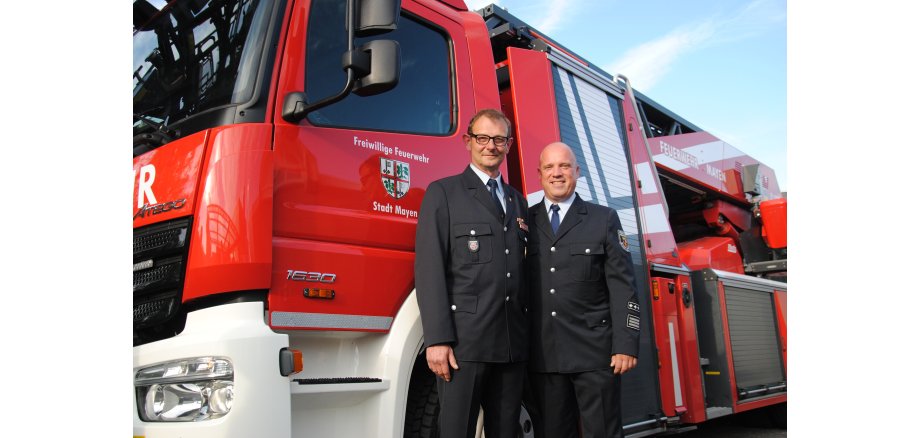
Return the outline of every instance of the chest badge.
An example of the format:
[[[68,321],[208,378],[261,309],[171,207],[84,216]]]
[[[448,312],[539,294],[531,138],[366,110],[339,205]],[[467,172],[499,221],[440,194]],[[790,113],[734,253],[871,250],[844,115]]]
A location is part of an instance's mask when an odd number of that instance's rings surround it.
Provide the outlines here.
[[[480,244],[478,240],[474,237],[471,237],[469,241],[468,242],[468,247],[469,251],[473,253],[477,253],[478,252],[480,248]]]

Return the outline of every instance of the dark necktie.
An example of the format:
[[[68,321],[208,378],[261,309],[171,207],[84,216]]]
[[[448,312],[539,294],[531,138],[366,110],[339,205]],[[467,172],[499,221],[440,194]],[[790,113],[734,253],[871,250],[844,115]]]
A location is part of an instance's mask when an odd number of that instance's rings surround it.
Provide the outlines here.
[[[504,213],[503,204],[500,199],[498,195],[497,188],[497,182],[493,179],[489,179],[487,183],[491,193],[493,201],[494,201],[498,210],[500,217],[504,218]]]
[[[552,211],[551,222],[551,226],[554,234],[556,233],[559,227],[560,223],[559,213],[560,207],[556,204],[552,204],[550,208]]]

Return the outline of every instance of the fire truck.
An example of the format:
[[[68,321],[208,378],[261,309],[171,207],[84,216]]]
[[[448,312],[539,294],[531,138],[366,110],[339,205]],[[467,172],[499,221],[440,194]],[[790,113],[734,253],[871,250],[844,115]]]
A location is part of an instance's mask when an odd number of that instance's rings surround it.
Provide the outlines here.
[[[135,437],[438,437],[436,388],[422,353],[423,337],[413,280],[415,232],[422,197],[430,181],[461,172],[470,160],[461,138],[467,122],[479,108],[500,108],[513,123],[514,142],[501,173],[534,204],[543,198],[537,172],[540,150],[551,141],[563,141],[573,148],[582,172],[577,191],[583,199],[616,209],[628,237],[642,312],[639,364],[622,378],[625,433],[635,437],[687,430],[714,418],[760,409],[784,415],[786,398],[786,202],[773,170],[633,89],[625,76],[609,74],[497,6],[470,11],[462,0],[177,0],[168,2],[134,1],[133,392]],[[520,421],[520,436],[533,436],[532,421],[538,420],[525,399]]]

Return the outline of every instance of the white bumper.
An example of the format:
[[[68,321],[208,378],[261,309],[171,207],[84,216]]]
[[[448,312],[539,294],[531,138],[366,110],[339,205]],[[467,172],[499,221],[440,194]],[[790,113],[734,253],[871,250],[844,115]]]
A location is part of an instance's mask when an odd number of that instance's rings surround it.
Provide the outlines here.
[[[259,302],[224,305],[189,313],[184,332],[175,337],[134,348],[134,370],[164,361],[205,356],[222,356],[231,359],[234,371],[234,397],[232,409],[222,418],[198,422],[163,423],[144,422],[139,419],[136,399],[133,394],[134,435],[153,438],[207,437],[273,437],[286,438],[291,436],[291,388],[290,379],[281,375],[279,369],[279,350],[288,346],[288,336],[271,331],[264,322],[263,304]]]

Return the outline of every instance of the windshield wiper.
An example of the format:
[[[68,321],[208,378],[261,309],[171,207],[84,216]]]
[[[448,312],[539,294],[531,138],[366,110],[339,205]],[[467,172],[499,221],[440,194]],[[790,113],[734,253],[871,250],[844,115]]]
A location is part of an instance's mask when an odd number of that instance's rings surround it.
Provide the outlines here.
[[[162,136],[164,140],[164,144],[175,140],[175,134],[168,130],[165,126],[165,122],[161,123],[158,123],[147,116],[142,115],[135,113],[133,113],[135,119],[139,120],[145,124],[155,129]]]

